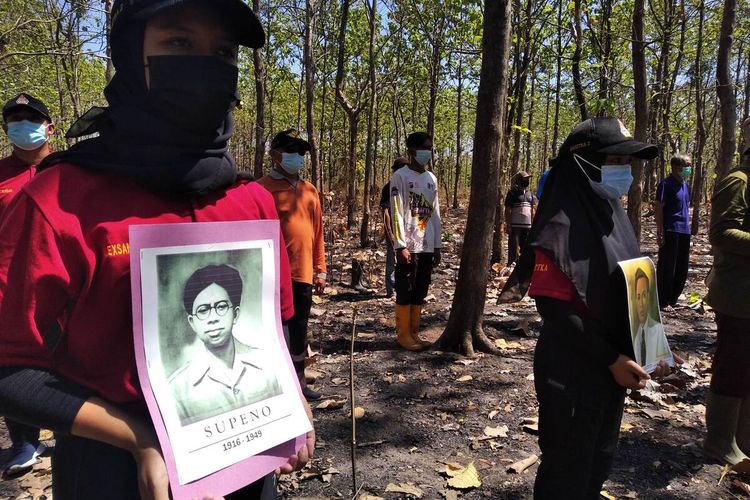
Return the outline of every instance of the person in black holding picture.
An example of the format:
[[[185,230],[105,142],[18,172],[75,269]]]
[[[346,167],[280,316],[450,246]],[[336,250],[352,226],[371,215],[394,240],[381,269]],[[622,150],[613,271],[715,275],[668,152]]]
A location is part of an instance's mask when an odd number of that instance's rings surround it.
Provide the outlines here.
[[[635,158],[648,159],[656,157],[657,146],[636,142],[620,120],[609,117],[588,119],[577,125],[561,146],[555,166],[547,179],[542,200],[524,250],[500,297],[501,302],[519,301],[527,292],[536,299],[537,308],[544,321],[534,358],[535,387],[539,406],[539,440],[542,456],[534,487],[535,499],[595,500],[610,472],[617,443],[626,389],[641,389],[650,377],[635,361],[629,323],[626,283],[617,263],[641,256],[635,234],[620,201],[632,184],[630,161]],[[660,365],[653,375],[663,376],[667,370]]]

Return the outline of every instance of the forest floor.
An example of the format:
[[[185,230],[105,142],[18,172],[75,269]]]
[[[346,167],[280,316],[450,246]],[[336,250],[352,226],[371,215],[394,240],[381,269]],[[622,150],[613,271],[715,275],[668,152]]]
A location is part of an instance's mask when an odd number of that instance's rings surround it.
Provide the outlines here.
[[[533,385],[532,358],[540,321],[531,300],[499,306],[494,303],[503,279],[493,270],[485,312],[484,329],[503,350],[503,356],[480,355],[473,359],[433,350],[420,353],[406,352],[395,345],[393,299],[383,297],[384,248],[359,250],[354,233],[339,232],[335,245],[329,245],[329,290],[313,306],[310,328],[315,362],[308,369],[314,388],[325,395],[324,400],[313,405],[318,439],[315,457],[307,469],[281,480],[281,494],[284,498],[307,499],[352,498],[351,429],[349,405],[349,353],[353,311],[357,310],[355,353],[355,405],[364,413],[357,421],[356,459],[358,498],[493,499],[531,499],[539,452],[535,427],[537,408]],[[730,472],[722,479],[723,467],[704,458],[699,445],[704,433],[704,403],[710,377],[710,359],[716,337],[712,311],[698,303],[687,305],[706,293],[704,282],[711,260],[705,234],[693,239],[689,282],[678,308],[662,316],[672,348],[687,361],[680,374],[658,388],[627,399],[614,468],[604,488],[610,498],[671,499],[685,498],[718,499],[747,497],[736,483],[750,480]],[[447,211],[444,232],[444,261],[434,276],[423,318],[422,337],[434,342],[442,333],[451,307],[466,211]],[[32,472],[16,480],[0,482],[0,499],[50,498],[50,458],[45,456]],[[347,286],[352,255],[367,262],[368,279],[375,293],[362,295]],[[645,217],[643,252],[655,259],[655,237],[650,217]],[[9,458],[7,432],[0,426],[0,465]],[[525,467],[516,463],[528,459]]]

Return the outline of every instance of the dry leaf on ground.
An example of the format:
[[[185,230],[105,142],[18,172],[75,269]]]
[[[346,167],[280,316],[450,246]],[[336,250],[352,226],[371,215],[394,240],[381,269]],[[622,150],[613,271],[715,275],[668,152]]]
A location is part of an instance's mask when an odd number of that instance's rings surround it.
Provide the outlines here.
[[[523,346],[518,342],[508,342],[504,339],[500,338],[501,339],[495,339],[495,346],[502,350],[507,350],[518,349]]]
[[[357,419],[364,417],[365,413],[365,409],[361,407],[355,407],[354,410],[354,417]]]
[[[484,435],[492,437],[507,437],[509,428],[505,425],[493,427],[487,425],[484,429]]]
[[[327,399],[315,406],[315,409],[339,409],[343,407],[346,401],[345,399],[341,400]]]
[[[459,489],[467,489],[478,488],[482,484],[477,470],[472,461],[465,467],[459,464],[451,463],[446,464],[444,472],[449,478],[448,483],[448,487]]]
[[[460,377],[455,381],[460,382],[465,382],[473,380],[473,377],[470,375],[465,375]]]
[[[385,500],[383,497],[372,495],[368,493],[363,493],[357,498],[360,500]]]
[[[423,492],[420,488],[415,485],[411,483],[398,483],[400,484],[389,483],[386,488],[385,492],[401,493],[418,498],[422,498]]]

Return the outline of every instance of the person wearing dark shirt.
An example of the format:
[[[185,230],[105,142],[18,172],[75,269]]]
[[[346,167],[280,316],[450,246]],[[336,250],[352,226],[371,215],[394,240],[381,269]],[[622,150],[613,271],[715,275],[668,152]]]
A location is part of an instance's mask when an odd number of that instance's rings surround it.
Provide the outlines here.
[[[394,237],[390,209],[390,181],[384,185],[382,190],[379,205],[381,209],[384,227],[386,251],[385,281],[386,293],[386,297],[389,298],[393,296],[395,289],[395,275],[396,261],[394,247]],[[394,160],[391,169],[392,173],[396,171],[409,163],[408,157],[399,157]]]
[[[655,214],[659,251],[657,269],[657,276],[659,305],[662,310],[669,310],[674,306],[683,290],[687,279],[689,263],[690,237],[689,203],[690,199],[689,187],[686,181],[692,173],[692,160],[688,155],[678,154],[671,158],[671,174],[661,181],[656,191]]]
[[[54,132],[54,125],[47,107],[43,102],[27,93],[21,93],[8,101],[3,108],[3,129],[11,142],[12,154],[0,161],[0,215],[4,212],[14,197],[20,190],[35,174],[37,165],[51,153],[48,141]],[[44,452],[45,447],[39,440],[39,429],[10,419],[5,419],[6,425],[12,443],[11,458],[6,464],[5,474],[16,476],[29,472],[40,454]]]
[[[539,408],[539,445],[543,454],[534,486],[534,499],[592,500],[597,498],[612,466],[624,404],[625,389],[641,389],[650,377],[635,361],[628,317],[627,293],[624,278],[618,267],[618,261],[640,257],[640,250],[632,228],[620,200],[631,185],[630,162],[632,158],[650,159],[657,155],[657,146],[636,142],[619,119],[607,117],[588,119],[576,126],[561,147],[556,164],[546,182],[544,198],[522,253],[500,296],[500,303],[521,300],[528,291],[544,321],[534,358],[534,379]],[[660,365],[654,375],[663,375],[668,368]]]
[[[531,174],[522,171],[515,174],[513,185],[507,193],[504,204],[505,208],[505,230],[508,235],[508,265],[514,264],[525,243],[530,230],[535,213],[536,199],[529,189]]]

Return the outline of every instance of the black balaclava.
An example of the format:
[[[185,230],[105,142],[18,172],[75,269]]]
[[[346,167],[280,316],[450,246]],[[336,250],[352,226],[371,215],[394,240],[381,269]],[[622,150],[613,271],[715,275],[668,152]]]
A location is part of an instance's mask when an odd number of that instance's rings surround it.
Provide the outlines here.
[[[40,165],[40,170],[59,163],[70,163],[85,169],[128,176],[150,190],[195,195],[202,195],[231,186],[237,180],[237,169],[227,147],[234,130],[231,112],[237,102],[237,68],[215,57],[195,56],[158,56],[148,58],[151,89],[146,86],[143,53],[146,20],[133,20],[116,32],[111,40],[112,58],[117,72],[103,91],[110,107],[91,109],[73,125],[67,135],[72,138],[98,133],[98,137],[82,141],[65,151],[51,155]]]
[[[590,164],[600,167],[604,163],[605,155],[589,151],[578,151],[577,155],[588,161],[577,160],[563,145],[556,161],[547,178],[542,199],[535,217],[528,239],[516,266],[501,294],[499,302],[513,302],[521,299],[527,292],[533,272],[535,261],[535,248],[544,252],[573,283],[580,297],[595,317],[603,319],[608,317],[612,298],[619,294],[620,283],[624,287],[617,265],[619,261],[640,257],[640,250],[631,224],[619,200],[605,200],[592,190],[589,179],[595,182],[601,181],[601,171]]]

